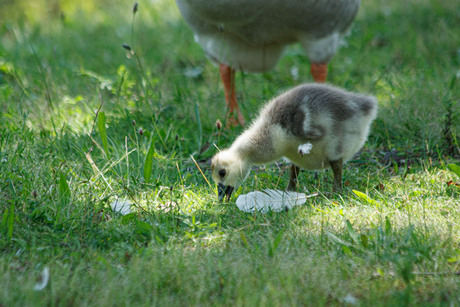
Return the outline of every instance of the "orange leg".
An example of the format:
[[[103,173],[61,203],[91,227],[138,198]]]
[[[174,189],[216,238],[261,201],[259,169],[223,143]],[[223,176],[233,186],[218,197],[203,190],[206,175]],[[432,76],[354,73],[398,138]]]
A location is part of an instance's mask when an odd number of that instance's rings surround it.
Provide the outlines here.
[[[237,103],[235,91],[235,70],[228,66],[221,63],[220,70],[221,78],[223,82],[226,102],[227,110],[228,108],[227,115],[227,121],[229,126],[236,126],[240,124],[244,126],[245,121],[243,116],[240,111]],[[236,120],[234,117],[236,112]]]
[[[328,66],[327,63],[311,63],[311,76],[312,74],[314,81],[320,83],[324,83],[326,80],[328,70]]]

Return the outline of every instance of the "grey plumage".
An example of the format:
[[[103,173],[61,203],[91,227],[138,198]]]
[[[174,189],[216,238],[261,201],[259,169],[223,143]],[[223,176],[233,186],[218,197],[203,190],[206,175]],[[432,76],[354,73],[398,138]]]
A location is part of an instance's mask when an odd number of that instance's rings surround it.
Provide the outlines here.
[[[176,0],[180,12],[195,33],[197,42],[203,47],[209,57],[217,62],[236,68],[254,72],[258,72],[270,69],[276,64],[285,46],[299,41],[305,49],[310,60],[316,63],[329,62],[337,50],[341,38],[356,17],[360,4],[360,0],[291,0],[287,1],[277,0]],[[322,44],[321,40],[332,37],[327,44]]]
[[[236,139],[229,149],[224,150],[215,155],[212,160],[212,170],[214,180],[221,185],[235,187],[241,184],[248,173],[252,165],[269,163],[284,157],[288,159],[297,167],[314,170],[329,167],[333,168],[336,188],[341,189],[342,164],[348,161],[362,147],[368,136],[370,125],[377,115],[377,101],[374,97],[345,91],[339,88],[323,84],[306,84],[294,88],[268,102],[262,109],[259,115],[248,129]],[[312,148],[308,154],[300,155],[298,151],[300,145],[311,142]],[[298,169],[294,168],[289,189],[294,189]]]

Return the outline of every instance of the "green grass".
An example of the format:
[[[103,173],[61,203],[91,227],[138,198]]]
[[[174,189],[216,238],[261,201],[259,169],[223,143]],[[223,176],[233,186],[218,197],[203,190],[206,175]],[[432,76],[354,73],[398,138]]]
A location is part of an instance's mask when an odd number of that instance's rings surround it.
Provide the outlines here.
[[[0,306],[222,305],[227,306],[366,305],[460,306],[460,178],[450,164],[459,164],[460,36],[460,4],[455,1],[426,0],[390,1],[365,1],[345,45],[331,62],[328,82],[355,91],[377,95],[380,109],[367,144],[359,156],[349,162],[344,172],[345,193],[333,196],[331,171],[299,174],[300,189],[320,193],[303,206],[284,213],[250,214],[239,211],[234,203],[238,194],[266,188],[284,188],[289,180],[286,165],[270,165],[253,172],[229,203],[219,204],[207,161],[217,150],[230,144],[242,129],[216,131],[215,122],[225,117],[223,92],[217,69],[207,61],[171,0],[141,3],[134,19],[131,4],[117,1],[19,1],[5,1],[0,12]],[[292,46],[274,70],[265,74],[238,74],[236,82],[241,109],[248,119],[255,115],[262,102],[301,82],[310,82],[309,65],[300,46]],[[109,208],[116,197],[129,200],[135,204],[134,212],[123,217]],[[42,290],[34,290],[45,267],[50,269],[50,279]],[[290,73],[293,67],[299,69],[298,79]],[[197,72],[196,77],[186,77],[185,71]],[[127,43],[135,54],[121,47]]]

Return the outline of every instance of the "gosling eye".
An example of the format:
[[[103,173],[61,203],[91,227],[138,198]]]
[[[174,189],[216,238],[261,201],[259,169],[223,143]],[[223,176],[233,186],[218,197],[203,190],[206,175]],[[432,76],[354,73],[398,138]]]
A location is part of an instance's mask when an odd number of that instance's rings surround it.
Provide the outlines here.
[[[226,170],[224,169],[220,169],[218,173],[221,178],[224,178],[226,174]]]

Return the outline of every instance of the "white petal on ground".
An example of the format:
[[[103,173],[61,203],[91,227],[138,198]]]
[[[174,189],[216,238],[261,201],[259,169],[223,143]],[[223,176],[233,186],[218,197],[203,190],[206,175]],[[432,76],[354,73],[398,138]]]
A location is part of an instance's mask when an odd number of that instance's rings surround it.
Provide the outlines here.
[[[45,289],[48,284],[50,276],[50,274],[49,267],[45,267],[40,274],[39,279],[35,285],[33,290],[40,291],[44,289]]]
[[[296,81],[299,79],[299,68],[297,66],[293,66],[292,68],[291,66],[290,73],[292,78]]]
[[[187,68],[183,70],[183,75],[188,78],[197,78],[201,76],[203,71],[203,68],[199,67],[194,67],[190,68]]]
[[[298,153],[302,156],[310,153],[311,150],[313,146],[310,142],[307,142],[307,143],[300,145],[299,145],[298,149]]]
[[[349,293],[348,292],[347,297],[346,295],[343,299],[343,302],[348,304],[355,305],[359,303],[359,300]]]
[[[123,215],[126,215],[132,212],[131,210],[131,206],[132,204],[129,200],[125,200],[117,199],[115,201],[110,204],[113,211],[116,212],[117,212]]]
[[[290,191],[283,191],[268,189],[261,191],[254,191],[247,194],[239,195],[236,201],[237,206],[241,211],[248,212],[253,212],[256,210],[263,213],[268,212],[269,210],[278,212],[283,210],[287,210],[297,206],[305,204],[307,198],[314,196],[317,194],[308,195]]]

